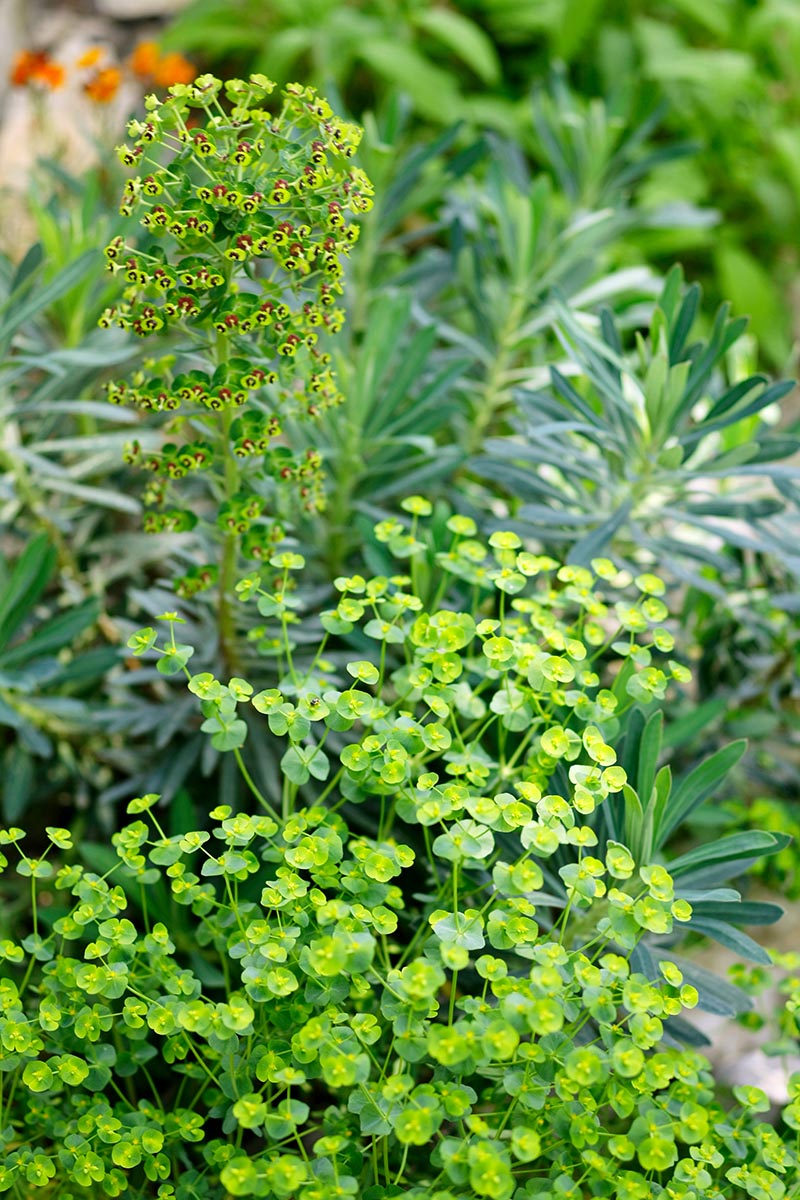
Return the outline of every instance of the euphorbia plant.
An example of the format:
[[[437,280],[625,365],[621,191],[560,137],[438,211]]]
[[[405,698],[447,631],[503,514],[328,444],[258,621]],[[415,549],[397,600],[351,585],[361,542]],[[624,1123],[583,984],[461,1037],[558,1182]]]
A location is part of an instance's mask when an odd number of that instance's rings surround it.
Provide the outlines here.
[[[144,231],[132,245],[119,236],[105,249],[110,268],[128,281],[122,302],[104,313],[101,324],[118,324],[147,339],[173,332],[165,355],[147,359],[132,377],[108,385],[109,400],[167,414],[172,440],[155,448],[132,442],[126,456],[155,475],[145,492],[145,529],[154,532],[191,529],[206,510],[196,493],[176,503],[172,482],[192,473],[207,473],[219,546],[217,560],[196,565],[179,583],[184,596],[203,589],[218,579],[220,637],[224,658],[231,659],[235,637],[230,599],[241,555],[262,558],[282,532],[272,528],[275,487],[294,484],[298,503],[310,510],[322,503],[319,456],[312,450],[298,458],[280,437],[285,416],[311,418],[340,399],[324,338],[341,328],[342,261],[359,234],[349,216],[370,208],[371,184],[351,161],[362,131],[337,117],[313,89],[290,84],[274,99],[274,85],[263,76],[225,82],[204,75],[190,85],[173,85],[166,100],[148,96],[146,117],[129,124],[131,143],[118,149],[122,162],[140,173],[125,185],[122,214],[136,214]]]
[[[652,717],[635,729],[629,714],[654,709],[686,669],[674,662],[661,581],[647,572],[632,580],[603,557],[579,567],[529,552],[515,533],[495,532],[484,544],[469,516],[437,512],[419,495],[374,531],[390,562],[385,574],[337,578],[338,603],[318,616],[320,645],[301,661],[291,633],[303,603],[289,581],[305,562],[293,549],[261,546],[269,571],[239,579],[235,590],[275,627],[278,686],[260,690],[246,679],[189,670],[193,647],[176,639],[177,614],[166,613],[166,639],[147,627],[128,642],[135,654],[157,653],[162,674],[185,675],[216,750],[233,753],[260,813],[218,805],[187,827],[170,827],[153,794],[136,798],[110,847],[74,846],[69,830],[53,827],[29,850],[21,828],[0,831],[30,898],[30,920],[1,941],[0,1189],[16,1197],[130,1196],[163,1200],[334,1200],[409,1196],[416,1200],[650,1200],[779,1200],[800,1195],[796,1146],[756,1118],[768,1103],[758,1088],[738,1089],[733,1114],[720,1106],[706,1061],[676,1043],[681,1013],[704,998],[673,946],[694,919],[758,957],[759,948],[734,928],[745,912],[736,892],[715,888],[748,861],[785,844],[778,835],[737,835],[706,851],[667,860],[664,841],[726,765],[712,760],[671,790]],[[182,376],[167,361],[111,392],[151,410],[189,404],[185,427],[209,440],[159,452],[153,499],[167,504],[172,479],[219,454],[222,631],[234,650],[233,592],[243,522],[270,497],[260,468],[245,481],[239,468],[245,417],[276,421],[300,377],[277,369],[303,355],[322,370],[311,313],[323,314],[325,248],[312,240],[318,211],[310,200],[303,241],[284,249],[274,211],[308,175],[298,167],[310,126],[325,128],[342,160],[349,139],[314,96],[290,89],[276,118],[252,107],[269,89],[260,79],[226,85],[231,112],[216,106],[222,84],[209,78],[180,91],[135,128],[134,162],[156,141],[174,140],[175,157],[133,184],[129,197],[145,196],[147,226],[178,240],[178,266],[154,245],[110,251],[130,277],[130,293],[114,317],[145,334],[188,321],[193,337]],[[283,751],[275,780],[248,760],[246,709]],[[267,155],[253,125],[276,141],[261,194],[239,188],[234,178]],[[358,209],[363,181],[342,164],[341,193]],[[154,523],[192,524],[194,508],[182,506]],[[797,1087],[783,1117],[790,1128],[800,1127]],[[339,201],[324,200],[332,231],[339,230]],[[197,132],[185,118],[193,107],[208,118]]]
[[[252,573],[237,584],[238,595],[274,625],[261,631],[278,650],[279,686],[259,691],[241,677],[224,683],[209,673],[189,671],[193,647],[175,639],[180,617],[163,614],[170,633],[163,641],[151,626],[132,636],[128,645],[137,656],[156,649],[159,672],[185,675],[205,718],[202,728],[219,752],[233,751],[245,781],[271,816],[290,818],[297,803],[341,792],[335,805],[366,805],[367,812],[352,817],[380,837],[400,822],[417,827],[418,846],[430,849],[430,828],[454,813],[477,819],[495,809],[484,796],[507,792],[511,781],[556,819],[572,787],[599,847],[624,847],[623,858],[656,875],[667,865],[693,903],[692,927],[762,964],[770,957],[736,925],[775,922],[782,913],[777,905],[743,903],[738,892],[715,887],[736,878],[754,862],[787,846],[787,835],[751,830],[671,858],[667,842],[687,817],[717,789],[744,752],[745,742],[731,743],[674,781],[668,764],[661,766],[662,716],[659,707],[671,686],[691,680],[689,670],[669,657],[674,645],[660,578],[647,572],[633,578],[604,557],[592,560],[591,568],[558,564],[548,556],[529,553],[513,532],[496,532],[484,543],[466,515],[432,516],[432,504],[418,495],[403,502],[410,518],[380,522],[374,532],[387,551],[386,573],[368,580],[360,575],[336,578],[337,606],[317,616],[324,633],[315,656],[305,644],[301,660],[293,631],[300,615],[313,622],[317,614],[303,614],[302,590],[291,583],[306,564],[295,551],[276,552],[269,561],[270,577]],[[570,885],[591,896],[593,885],[580,868],[583,842],[542,832],[549,862],[543,869],[548,892],[566,900]],[[732,1013],[750,1006],[744,995],[688,962],[683,969],[701,989],[701,1004]],[[278,774],[265,770],[257,751],[251,759],[261,790],[253,783],[246,763],[248,730],[260,732],[254,710],[265,715],[274,748],[286,739]],[[649,935],[634,948],[639,968],[652,973],[672,940],[658,912],[649,925],[643,909],[640,915]],[[519,833],[501,823],[498,832],[513,854],[530,834],[525,809]],[[633,950],[612,907],[609,914],[622,945]],[[357,644],[368,657],[348,662],[344,644]],[[339,691],[347,674],[358,683]],[[424,804],[412,786],[431,793]]]
[[[737,1088],[731,1113],[719,1104],[707,1062],[663,1036],[699,994],[667,948],[694,914],[679,864],[672,872],[608,833],[602,811],[628,785],[613,746],[621,714],[639,701],[655,701],[681,667],[668,661],[670,642],[654,576],[629,581],[605,559],[577,569],[525,551],[516,535],[499,533],[483,546],[466,516],[448,518],[449,548],[440,552],[443,585],[431,597],[424,570],[426,500],[407,501],[412,523],[382,522],[376,532],[410,573],[338,579],[339,603],[320,617],[326,633],[315,661],[301,669],[291,646],[289,575],[304,564],[292,551],[272,555],[277,589],[248,576],[239,591],[271,610],[285,648],[281,686],[257,693],[244,679],[190,674],[181,645],[145,629],[131,641],[135,652],[159,650],[170,671],[185,672],[219,748],[240,755],[246,731],[238,706],[252,707],[285,746],[281,786],[253,791],[258,816],[220,806],[192,828],[170,834],[151,794],[134,800],[100,872],[88,869],[65,829],[49,828],[47,850],[28,850],[20,828],[0,832],[32,894],[31,926],[5,942],[0,1062],[3,1077],[0,1188],[16,1196],[128,1195],[166,1200],[340,1200],[349,1196],[451,1200],[701,1200],[800,1197],[795,1145],[757,1117],[769,1104],[758,1087]],[[354,637],[361,630],[359,657],[347,660],[348,687],[336,683],[326,640]],[[630,961],[647,937],[662,947],[654,971],[639,971]],[[598,673],[611,646],[621,668],[612,682]],[[797,1086],[783,1116],[791,1129],[800,1126]],[[454,606],[462,584],[471,603]]]

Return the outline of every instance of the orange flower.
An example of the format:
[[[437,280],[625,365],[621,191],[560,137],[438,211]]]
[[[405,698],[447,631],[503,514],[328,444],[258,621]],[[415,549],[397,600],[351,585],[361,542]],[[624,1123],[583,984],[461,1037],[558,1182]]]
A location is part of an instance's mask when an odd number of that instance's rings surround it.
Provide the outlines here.
[[[118,91],[122,78],[121,71],[116,67],[111,66],[97,71],[91,79],[84,84],[84,93],[97,103],[106,103],[112,100]]]
[[[39,82],[53,90],[57,90],[63,86],[65,79],[65,69],[59,64],[49,59],[48,61],[34,77],[35,82]]]
[[[136,46],[128,61],[128,65],[133,73],[143,79],[149,79],[153,77],[160,57],[160,53],[157,44],[152,41],[143,41]]]
[[[157,62],[153,74],[154,82],[161,86],[167,86],[178,83],[185,84],[193,82],[197,73],[195,66],[181,54],[172,52],[166,55]]]
[[[46,53],[23,50],[15,58],[10,76],[11,83],[15,86],[24,86],[30,83],[37,84],[55,90],[63,85],[65,77],[64,68],[49,58]]]
[[[76,65],[79,69],[86,69],[96,66],[105,53],[102,47],[92,47],[82,54],[77,60]]]
[[[13,86],[25,86],[30,80],[34,71],[43,64],[46,58],[45,54],[23,50],[15,56],[10,75],[10,80]]]

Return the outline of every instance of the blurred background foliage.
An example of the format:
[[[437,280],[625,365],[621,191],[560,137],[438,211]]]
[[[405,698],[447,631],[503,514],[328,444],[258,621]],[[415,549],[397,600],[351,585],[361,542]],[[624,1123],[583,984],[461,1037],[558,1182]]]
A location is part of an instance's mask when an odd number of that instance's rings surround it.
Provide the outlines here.
[[[301,6],[290,0],[191,0],[164,35],[167,47],[200,55],[212,68],[263,70],[279,81],[302,77],[337,92],[355,114],[380,106],[396,87],[407,95],[420,125],[447,125],[460,120],[472,128],[490,128],[515,138],[540,166],[544,143],[527,101],[531,88],[547,76],[554,62],[565,63],[571,83],[582,97],[606,101],[618,126],[636,127],[656,96],[667,102],[660,140],[694,144],[695,154],[662,162],[649,176],[641,197],[643,207],[688,204],[720,212],[719,226],[681,224],[642,236],[640,249],[662,265],[679,255],[692,278],[703,277],[712,304],[728,298],[736,311],[749,313],[764,358],[773,366],[784,367],[797,329],[797,248],[800,229],[800,8],[790,0],[477,0],[451,5],[415,0],[309,0]]]
[[[327,510],[312,519],[286,508],[275,514],[310,564],[298,597],[300,654],[336,574],[384,565],[371,528],[412,491],[431,496],[440,515],[465,511],[485,533],[512,521],[534,546],[577,561],[603,553],[665,574],[680,653],[695,658],[696,682],[671,694],[665,747],[689,768],[731,735],[751,738],[726,804],[694,813],[695,830],[746,823],[748,804],[773,805],[760,821],[795,821],[800,772],[798,422],[795,394],[782,380],[794,366],[800,216],[800,10],[788,0],[678,0],[660,3],[584,0],[470,0],[455,7],[410,0],[193,0],[157,32],[161,55],[182,54],[223,76],[257,69],[276,79],[312,81],[366,128],[359,160],[376,184],[376,203],[354,252],[346,292],[348,320],[335,352],[345,403],[314,425],[287,426],[287,437],[324,452]],[[154,447],[163,435],[151,417],[106,405],[102,385],[141,356],[141,343],[95,328],[110,288],[99,250],[117,230],[122,175],[106,143],[98,167],[76,176],[55,152],[31,180],[32,247],[8,249],[0,268],[0,597],[0,797],[5,821],[60,806],[66,824],[77,803],[108,829],[122,796],[153,791],[184,812],[190,793],[232,797],[238,782],[201,735],[194,700],[147,666],[134,670],[121,649],[130,631],[177,607],[199,652],[195,670],[216,670],[218,634],[211,598],[176,599],[171,580],[212,559],[217,549],[192,536],[143,536],[136,479],[121,454],[131,437]],[[263,631],[251,626],[246,674],[263,688],[279,670]],[[269,738],[253,730],[247,746],[256,776],[277,770]],[[800,876],[790,846],[765,869],[790,888]]]

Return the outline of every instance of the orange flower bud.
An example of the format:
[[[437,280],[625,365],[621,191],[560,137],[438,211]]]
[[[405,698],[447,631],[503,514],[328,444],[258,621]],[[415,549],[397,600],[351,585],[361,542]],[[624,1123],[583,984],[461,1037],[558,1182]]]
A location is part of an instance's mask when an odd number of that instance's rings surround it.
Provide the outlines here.
[[[10,81],[13,86],[25,86],[29,81],[35,67],[40,64],[45,58],[44,54],[23,50],[15,56],[10,75]]]

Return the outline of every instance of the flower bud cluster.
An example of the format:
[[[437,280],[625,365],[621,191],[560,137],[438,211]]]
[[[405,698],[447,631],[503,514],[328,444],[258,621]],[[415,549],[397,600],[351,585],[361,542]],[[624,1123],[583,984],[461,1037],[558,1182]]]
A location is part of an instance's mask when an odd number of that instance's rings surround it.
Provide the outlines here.
[[[358,144],[360,129],[338,119],[311,88],[286,87],[277,115],[260,107],[274,86],[262,76],[224,84],[228,110],[219,102],[223,84],[206,75],[191,85],[174,85],[167,100],[148,99],[148,119],[129,124],[134,143],[118,149],[123,164],[149,170],[127,182],[120,207],[124,215],[136,214],[153,240],[135,248],[116,237],[105,250],[110,270],[123,274],[128,285],[122,304],[104,313],[103,324],[117,323],[145,337],[175,324],[200,318],[221,333],[240,337],[253,334],[274,354],[293,358],[302,345],[316,358],[318,333],[340,328],[343,317],[335,302],[342,289],[343,262],[359,234],[347,215],[369,211],[372,191],[368,178],[349,162]],[[207,121],[202,129],[191,123],[192,110],[203,109]],[[237,267],[247,286],[231,287]]]
[[[101,327],[119,326],[143,338],[160,339],[188,333],[196,344],[106,386],[109,402],[170,415],[181,410],[210,435],[196,445],[168,442],[160,451],[144,454],[135,442],[125,448],[126,461],[143,466],[155,476],[145,489],[145,502],[163,510],[146,516],[145,529],[158,532],[192,528],[196,524],[195,505],[171,508],[170,486],[190,473],[212,469],[220,454],[228,464],[221,475],[227,506],[218,525],[237,536],[250,536],[252,522],[230,492],[245,491],[243,473],[266,475],[294,489],[305,511],[318,511],[324,504],[320,458],[314,451],[296,456],[284,440],[287,419],[311,419],[342,401],[324,339],[341,330],[345,315],[340,303],[344,262],[360,232],[351,218],[370,209],[372,188],[365,174],[351,162],[362,131],[337,117],[313,89],[290,85],[273,99],[273,84],[261,75],[224,83],[204,75],[191,84],[175,84],[166,99],[147,97],[145,118],[129,123],[130,143],[118,149],[121,161],[140,172],[125,185],[120,212],[137,216],[142,230],[135,240],[118,236],[104,249],[108,267],[123,283],[120,301],[103,312]],[[250,550],[271,550],[272,535],[261,529]],[[247,496],[264,490],[255,482]],[[242,465],[232,471],[231,457]]]

